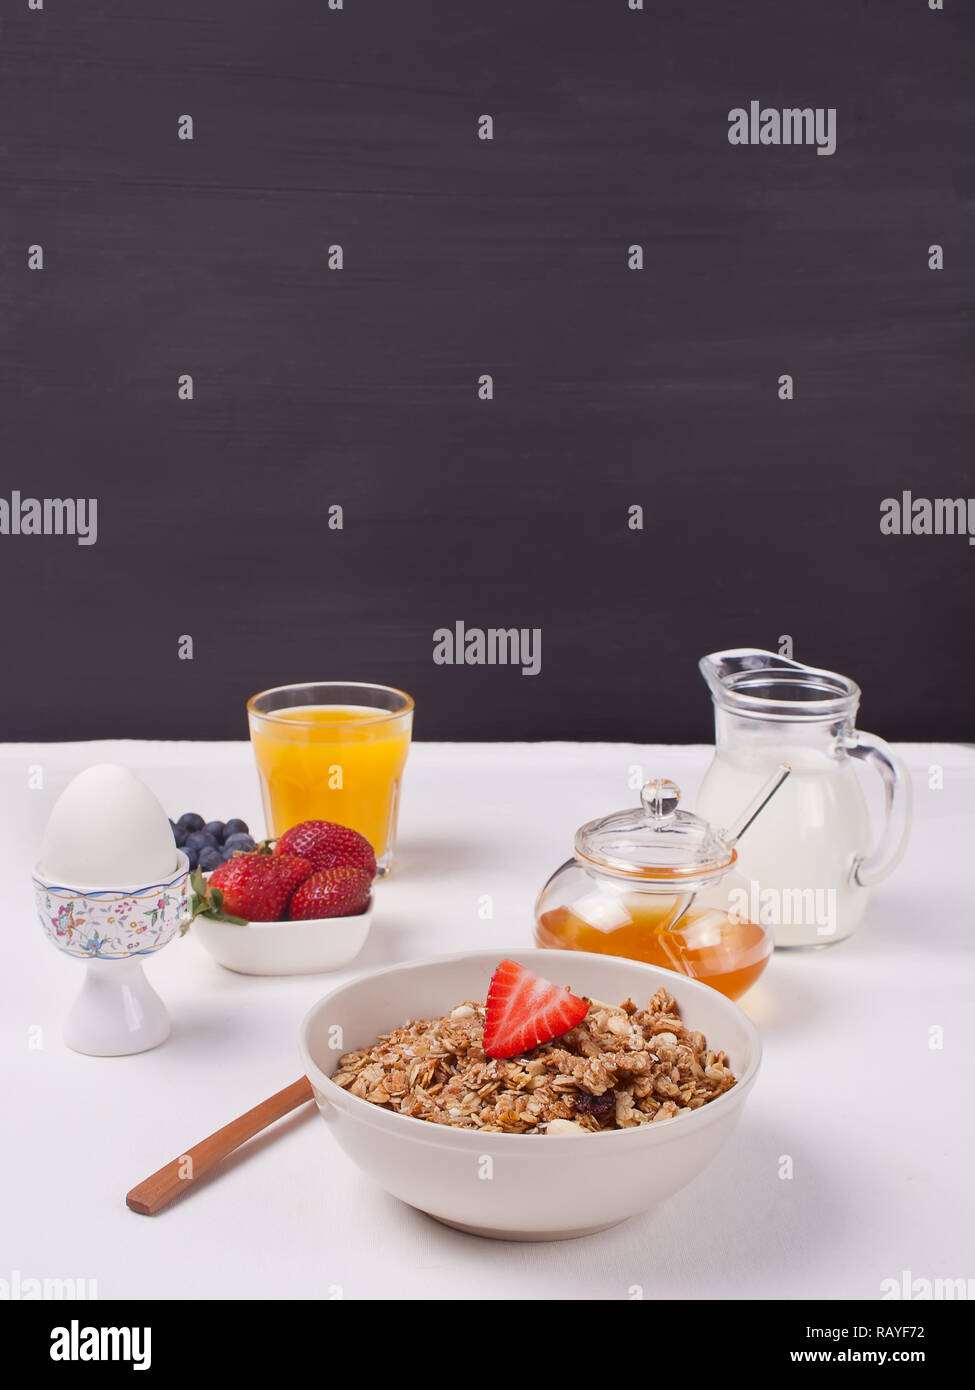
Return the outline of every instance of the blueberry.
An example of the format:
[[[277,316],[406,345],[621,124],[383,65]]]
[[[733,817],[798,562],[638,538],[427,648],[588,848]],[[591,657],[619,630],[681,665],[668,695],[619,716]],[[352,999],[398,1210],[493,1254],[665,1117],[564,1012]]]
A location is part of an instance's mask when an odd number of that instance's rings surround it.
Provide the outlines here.
[[[181,849],[184,846],[187,834],[188,833],[185,828],[176,824],[170,820],[170,824],[172,829],[176,846]]]
[[[227,862],[233,857],[235,850],[231,847],[224,845],[220,851],[222,862]]]
[[[205,847],[199,853],[198,867],[205,872],[210,872],[218,867],[224,861],[222,852],[219,848],[209,847]]]
[[[194,870],[197,869],[199,861],[199,850],[194,848],[187,848],[185,851],[188,857],[190,870]]]
[[[238,818],[233,818],[226,823],[224,830],[225,841],[235,834],[249,834],[249,828],[247,823]]]
[[[204,822],[202,817],[195,813],[185,813],[178,818],[177,824],[189,833],[202,830],[204,827]]]
[[[215,820],[207,823],[203,828],[213,834],[218,844],[222,843],[225,837],[225,827],[223,822],[219,820]]]
[[[229,849],[233,852],[243,851],[244,852],[251,852],[255,850],[256,846],[254,841],[250,835],[245,833],[239,833],[227,837],[224,843],[224,848]]]
[[[201,851],[205,848],[218,848],[216,837],[209,831],[204,829],[198,829],[187,835],[184,848],[188,849],[193,848]]]

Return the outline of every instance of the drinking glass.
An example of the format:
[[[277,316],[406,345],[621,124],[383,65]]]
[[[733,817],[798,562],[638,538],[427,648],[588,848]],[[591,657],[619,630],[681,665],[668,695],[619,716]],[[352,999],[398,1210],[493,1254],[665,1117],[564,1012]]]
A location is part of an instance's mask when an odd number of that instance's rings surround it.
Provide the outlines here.
[[[373,845],[380,877],[388,873],[393,861],[402,777],[410,745],[414,702],[408,694],[387,686],[356,682],[323,682],[276,687],[252,696],[247,705],[251,741],[257,763],[268,834],[276,839],[296,823],[311,819],[328,820],[356,829]]]

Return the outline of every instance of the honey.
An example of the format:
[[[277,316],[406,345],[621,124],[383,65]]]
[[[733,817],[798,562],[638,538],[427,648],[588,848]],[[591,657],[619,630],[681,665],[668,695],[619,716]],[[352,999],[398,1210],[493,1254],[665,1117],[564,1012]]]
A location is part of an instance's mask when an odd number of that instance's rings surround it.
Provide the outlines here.
[[[753,985],[767,965],[773,945],[766,928],[717,908],[693,905],[667,930],[679,910],[679,902],[666,894],[634,893],[613,899],[611,920],[619,925],[596,925],[568,906],[554,907],[539,913],[535,939],[541,947],[579,950],[628,958],[669,969],[711,986],[735,1000]]]

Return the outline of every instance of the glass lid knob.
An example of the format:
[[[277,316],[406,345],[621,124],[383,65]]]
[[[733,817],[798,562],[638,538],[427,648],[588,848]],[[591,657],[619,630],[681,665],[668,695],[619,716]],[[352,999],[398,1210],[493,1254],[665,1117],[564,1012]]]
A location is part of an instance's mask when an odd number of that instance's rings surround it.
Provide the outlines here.
[[[645,784],[641,791],[641,801],[649,819],[658,824],[668,821],[677,811],[680,798],[680,789],[673,781],[665,779],[656,779]]]

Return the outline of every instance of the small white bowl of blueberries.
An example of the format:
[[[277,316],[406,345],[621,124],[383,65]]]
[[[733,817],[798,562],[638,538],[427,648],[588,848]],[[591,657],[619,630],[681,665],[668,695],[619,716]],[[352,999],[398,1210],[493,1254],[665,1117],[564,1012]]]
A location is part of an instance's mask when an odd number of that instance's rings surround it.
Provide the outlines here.
[[[329,821],[303,821],[275,840],[256,842],[244,820],[207,821],[189,811],[171,823],[176,844],[189,857],[193,892],[191,913],[185,925],[215,960],[226,969],[250,975],[288,975],[334,971],[348,964],[361,951],[371,926],[376,862],[372,845],[355,830]]]

